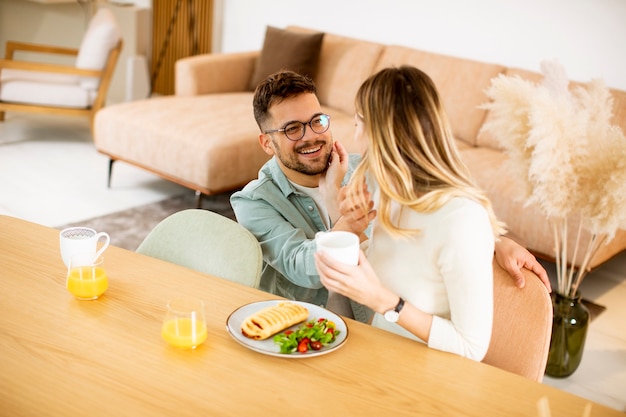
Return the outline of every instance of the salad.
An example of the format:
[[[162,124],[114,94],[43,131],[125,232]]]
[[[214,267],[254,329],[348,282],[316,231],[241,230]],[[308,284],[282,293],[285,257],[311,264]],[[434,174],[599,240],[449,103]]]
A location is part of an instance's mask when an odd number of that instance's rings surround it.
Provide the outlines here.
[[[280,346],[280,353],[289,354],[294,352],[305,353],[310,350],[316,351],[334,342],[340,331],[335,328],[335,323],[324,318],[319,318],[308,321],[295,330],[287,330],[274,336],[273,341]]]

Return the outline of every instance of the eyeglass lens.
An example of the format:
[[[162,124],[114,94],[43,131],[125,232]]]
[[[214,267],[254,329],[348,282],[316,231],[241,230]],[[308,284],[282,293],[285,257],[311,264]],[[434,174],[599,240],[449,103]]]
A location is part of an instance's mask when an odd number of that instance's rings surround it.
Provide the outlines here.
[[[304,137],[306,130],[306,125],[309,125],[312,131],[319,134],[323,133],[329,128],[330,122],[330,116],[321,114],[314,117],[307,123],[299,122],[293,122],[284,127],[284,132],[288,139],[295,141],[302,139]]]

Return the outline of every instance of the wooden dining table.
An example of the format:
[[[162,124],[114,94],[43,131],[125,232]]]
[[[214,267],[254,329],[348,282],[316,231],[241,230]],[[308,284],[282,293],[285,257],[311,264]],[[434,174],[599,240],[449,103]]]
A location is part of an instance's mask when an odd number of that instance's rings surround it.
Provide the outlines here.
[[[65,288],[66,270],[59,253],[59,230],[7,216],[0,216],[0,416],[79,416],[383,416],[538,416],[538,402],[547,399],[552,416],[582,416],[588,400],[463,357],[431,349],[420,343],[346,318],[347,337],[341,348],[316,357],[272,356],[257,352],[235,341],[225,328],[229,315],[240,306],[256,301],[278,299],[274,295],[113,246],[104,251],[105,265],[109,278],[109,289],[95,301],[76,300]],[[180,350],[166,344],[159,335],[169,299],[179,296],[195,296],[205,301],[208,339],[195,350]],[[593,402],[591,416],[625,416],[622,413]],[[236,257],[225,262],[240,262]]]

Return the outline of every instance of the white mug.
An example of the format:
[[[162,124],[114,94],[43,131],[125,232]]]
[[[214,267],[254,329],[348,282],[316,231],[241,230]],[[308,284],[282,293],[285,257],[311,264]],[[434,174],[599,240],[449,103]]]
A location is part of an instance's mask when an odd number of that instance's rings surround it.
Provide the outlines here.
[[[344,263],[351,265],[357,265],[359,256],[360,245],[359,238],[356,234],[344,231],[331,231],[327,232],[318,232],[315,237],[316,244],[318,252],[321,251]]]
[[[110,241],[110,236],[104,232],[96,232],[94,229],[86,227],[72,227],[64,229],[60,233],[60,248],[61,256],[65,265],[69,268],[70,260],[75,254],[84,253],[93,253],[94,259],[100,256],[106,249],[109,245]],[[99,250],[98,248],[98,241],[102,238],[105,238]]]

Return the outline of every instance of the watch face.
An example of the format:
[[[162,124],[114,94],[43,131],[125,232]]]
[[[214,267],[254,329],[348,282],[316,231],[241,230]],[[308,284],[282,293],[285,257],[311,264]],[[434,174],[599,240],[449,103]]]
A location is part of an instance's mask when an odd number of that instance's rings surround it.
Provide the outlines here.
[[[394,310],[391,310],[384,313],[384,318],[388,321],[394,323],[398,321],[399,317],[399,313]]]

